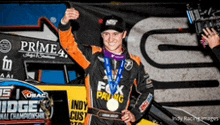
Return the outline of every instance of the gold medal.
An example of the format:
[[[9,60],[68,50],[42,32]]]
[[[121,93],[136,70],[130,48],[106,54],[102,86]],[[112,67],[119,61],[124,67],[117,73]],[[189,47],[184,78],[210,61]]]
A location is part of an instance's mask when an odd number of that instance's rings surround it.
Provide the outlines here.
[[[117,110],[119,106],[119,102],[113,98],[112,97],[109,101],[108,99],[107,105],[106,103],[108,110],[112,111],[116,111]]]

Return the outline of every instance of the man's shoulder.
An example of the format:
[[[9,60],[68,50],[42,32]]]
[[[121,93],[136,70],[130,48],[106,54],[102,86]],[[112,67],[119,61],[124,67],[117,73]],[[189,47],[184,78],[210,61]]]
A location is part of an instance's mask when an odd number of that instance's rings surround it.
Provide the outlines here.
[[[100,47],[94,45],[91,45],[92,51],[92,53],[93,55],[97,53],[100,53],[104,50],[102,49],[104,48]]]
[[[140,57],[129,53],[131,59],[135,61],[138,65],[139,67],[141,64],[141,58]]]

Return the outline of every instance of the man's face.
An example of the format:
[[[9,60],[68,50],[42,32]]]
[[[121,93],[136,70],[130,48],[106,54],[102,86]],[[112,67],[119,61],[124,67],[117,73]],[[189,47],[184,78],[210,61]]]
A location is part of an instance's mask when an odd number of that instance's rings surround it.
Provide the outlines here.
[[[105,47],[108,51],[116,54],[121,53],[122,49],[122,42],[123,40],[126,36],[126,31],[122,32],[122,33],[115,30],[107,30],[105,31],[104,31],[101,33]]]

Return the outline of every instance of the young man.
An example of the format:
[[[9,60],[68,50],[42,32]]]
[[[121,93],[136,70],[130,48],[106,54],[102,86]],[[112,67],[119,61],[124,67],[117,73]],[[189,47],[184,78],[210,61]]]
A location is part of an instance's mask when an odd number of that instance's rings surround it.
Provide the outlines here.
[[[94,46],[84,46],[77,44],[72,33],[70,25],[69,20],[75,20],[79,18],[79,12],[73,8],[67,9],[65,15],[60,23],[59,28],[60,42],[62,46],[71,57],[85,70],[86,76],[85,81],[85,85],[87,89],[88,113],[85,120],[85,124],[96,125],[117,125],[130,124],[140,119],[148,108],[151,103],[153,99],[153,85],[141,62],[140,58],[132,55],[127,52],[126,48],[123,47],[123,40],[126,36],[125,26],[125,22],[120,18],[116,16],[108,16],[103,19],[103,23],[101,26],[101,35],[103,39],[104,46],[103,48]],[[134,84],[138,93],[140,94],[134,107],[130,110],[129,106],[130,102],[130,95]]]

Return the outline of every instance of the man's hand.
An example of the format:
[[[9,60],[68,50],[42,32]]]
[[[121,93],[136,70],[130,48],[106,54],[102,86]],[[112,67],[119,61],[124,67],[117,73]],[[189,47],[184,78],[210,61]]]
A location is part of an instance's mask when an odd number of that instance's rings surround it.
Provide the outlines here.
[[[208,43],[211,49],[212,49],[217,46],[220,45],[220,40],[219,42],[220,39],[218,33],[213,29],[211,29],[211,30],[207,28],[208,29],[203,29],[203,30],[205,34],[204,36],[202,33],[203,40],[204,38],[207,42],[208,40]]]
[[[136,121],[135,116],[128,110],[124,110],[121,112],[125,115],[122,116],[122,119],[125,123],[134,122]]]
[[[79,15],[79,11],[78,11],[74,8],[70,8],[66,9],[66,11],[64,17],[62,19],[62,23],[66,24],[70,21],[68,20],[74,20],[78,19],[80,14]]]

